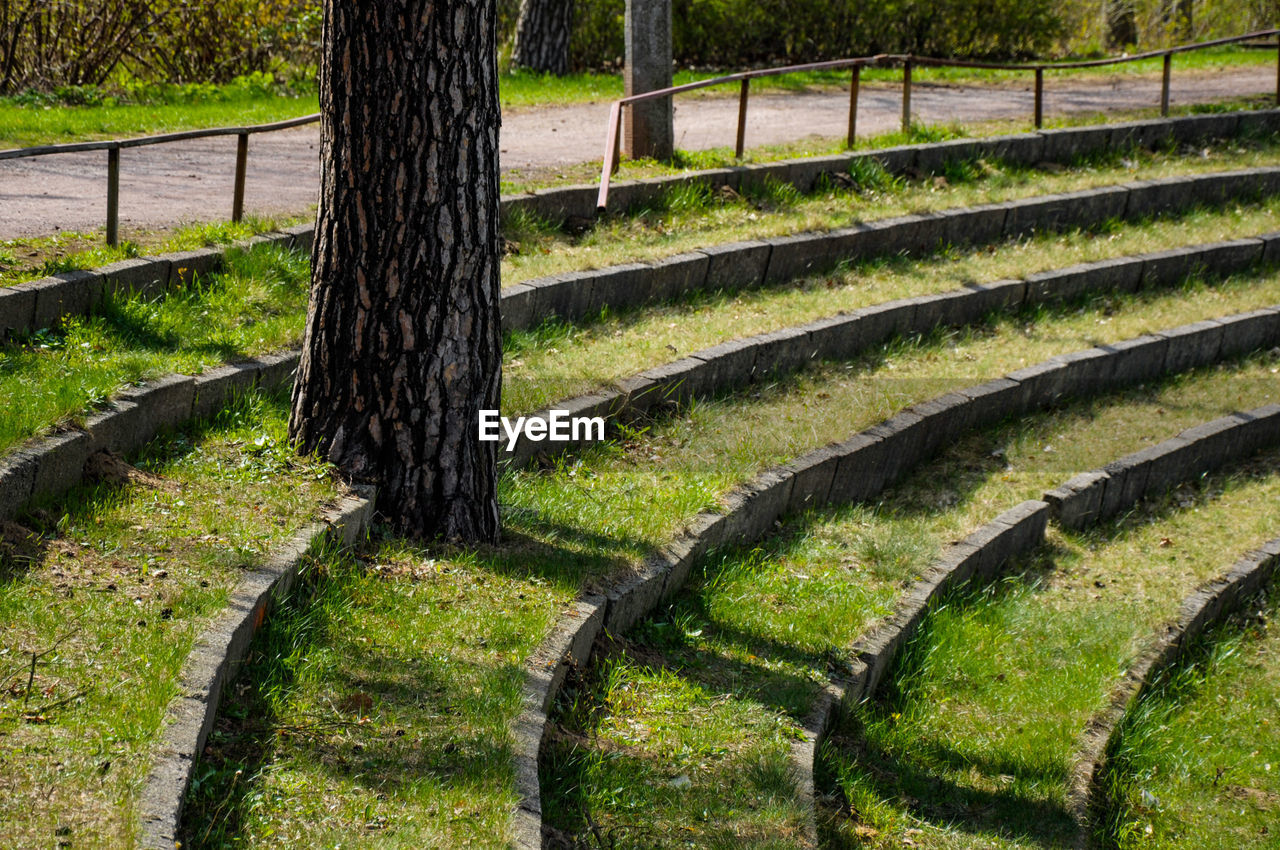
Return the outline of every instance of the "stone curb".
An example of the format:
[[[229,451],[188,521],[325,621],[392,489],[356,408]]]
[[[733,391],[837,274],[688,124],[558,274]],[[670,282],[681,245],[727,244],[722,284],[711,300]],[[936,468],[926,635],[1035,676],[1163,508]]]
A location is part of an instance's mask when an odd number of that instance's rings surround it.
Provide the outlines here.
[[[698,184],[717,189],[725,185],[736,190],[771,179],[794,185],[802,191],[810,191],[824,175],[848,172],[857,162],[875,161],[892,174],[916,173],[929,174],[942,170],[949,162],[993,158],[1030,166],[1042,162],[1067,163],[1079,158],[1132,144],[1155,149],[1168,143],[1195,144],[1214,138],[1229,138],[1244,134],[1270,131],[1280,127],[1280,109],[1219,113],[1049,130],[993,137],[918,144],[836,155],[705,170],[674,176],[613,183],[610,189],[611,209],[626,210],[651,204],[674,186]],[[597,184],[583,184],[502,197],[503,212],[518,208],[551,221],[596,216]]]
[[[1100,469],[1078,474],[1062,485],[1044,494],[1056,522],[1065,528],[1080,529],[1123,512],[1147,496],[1160,494],[1182,482],[1192,480],[1227,463],[1238,460],[1266,447],[1280,442],[1280,404],[1270,404],[1245,412],[1237,412],[1187,429],[1170,439],[1125,456]]]
[[[1158,630],[1142,653],[1134,660],[1111,692],[1106,706],[1091,717],[1079,736],[1068,785],[1068,807],[1078,829],[1076,847],[1090,847],[1093,824],[1092,813],[1098,801],[1098,785],[1106,764],[1106,753],[1117,734],[1121,723],[1145,695],[1149,687],[1161,673],[1180,662],[1200,635],[1239,612],[1271,583],[1280,567],[1280,538],[1275,538],[1256,550],[1250,551],[1221,575],[1201,585],[1184,600],[1175,619]]]
[[[1280,193],[1280,166],[1143,181],[1060,194],[885,219],[825,232],[808,232],[699,249],[648,263],[633,263],[528,280],[502,291],[503,328],[508,331],[532,328],[551,317],[573,322],[598,315],[603,308],[624,309],[698,290],[732,291],[777,283],[830,269],[842,262],[887,255],[933,251],[941,245],[979,245],[1040,232],[1092,226],[1110,219],[1130,220]],[[1196,267],[1176,250],[1168,255],[1152,254],[1149,260],[1153,279],[1189,274]],[[1213,260],[1224,269],[1241,260],[1225,246]],[[1147,283],[1143,276],[1134,281],[1118,276],[1117,283],[1139,287]],[[1272,255],[1280,250],[1267,244]]]
[[[925,334],[939,327],[969,325],[994,312],[1069,301],[1091,291],[1135,292],[1141,289],[1173,286],[1195,271],[1224,276],[1258,265],[1272,236],[1239,239],[1103,260],[1035,273],[1022,280],[1003,280],[935,294],[887,302],[798,325],[726,342],[614,382],[612,386],[525,415],[546,420],[551,409],[566,410],[570,416],[600,417],[628,423],[657,409],[683,405],[696,396],[706,396],[794,371],[813,361],[849,359],[898,335]],[[1173,354],[1143,347],[1136,341],[1121,345],[1133,354],[1121,368],[1147,375],[1169,357],[1176,359],[1177,371],[1213,360],[1222,341],[1212,333],[1197,347],[1193,326],[1173,330],[1178,343]],[[515,467],[525,466],[538,456],[564,453],[584,441],[534,442],[521,435],[512,451],[501,457]],[[1255,334],[1267,334],[1267,319],[1249,320]],[[1236,337],[1247,351],[1259,347],[1257,340]]]
[[[737,289],[762,283],[773,252],[778,255],[766,280],[819,271],[846,259],[933,249],[939,244],[981,244],[1038,230],[1087,225],[1111,217],[1132,218],[1276,189],[1276,182],[1251,186],[1249,172],[1261,180],[1272,169],[1250,169],[1231,182],[1206,176],[1192,190],[1173,178],[1036,199],[887,220],[827,234],[804,234],[733,246],[717,246],[666,260],[544,278],[508,287],[502,295],[506,329],[531,328],[553,314],[573,320],[598,313],[603,306],[625,307],[695,289]],[[936,171],[952,160],[992,157],[1027,165],[1043,162],[1062,162],[1130,143],[1151,148],[1171,141],[1188,143],[1280,128],[1280,109],[1251,112],[1189,116],[980,139],[913,145],[859,153],[728,168],[615,184],[610,193],[619,207],[643,206],[676,186],[692,183],[736,188],[774,178],[809,192],[823,174],[846,173],[856,161],[874,160],[893,173]],[[89,313],[109,294],[136,292],[152,297],[223,268],[225,251],[269,244],[310,253],[315,225],[304,224],[257,236],[231,246],[127,260],[91,270],[71,272],[0,289],[0,338],[54,325],[63,316]],[[551,220],[594,217],[597,186],[584,184],[501,198],[503,213],[519,208]]]
[[[150,298],[158,297],[169,291],[188,286],[195,281],[223,270],[228,250],[248,250],[259,245],[274,245],[288,250],[310,245],[310,229],[301,237],[297,226],[278,232],[270,232],[224,247],[214,247],[124,260],[94,269],[68,272],[37,280],[0,288],[0,342],[9,336],[57,325],[63,317],[89,314],[109,296],[137,294]]]
[[[368,489],[364,495],[343,498],[324,521],[306,526],[270,554],[265,564],[242,578],[225,607],[200,634],[184,664],[178,682],[179,695],[168,705],[153,765],[139,798],[140,847],[150,850],[170,850],[178,845],[178,832],[182,810],[194,767],[213,727],[222,691],[234,678],[271,606],[285,597],[297,579],[303,556],[323,539],[331,535],[340,546],[352,546],[367,531],[373,515],[373,492]]]
[[[616,580],[598,597],[591,598],[588,613],[579,605],[571,615],[579,624],[561,622],[537,651],[527,671],[526,710],[521,716],[514,753],[515,773],[520,778],[522,800],[515,818],[520,827],[520,848],[541,848],[540,805],[536,758],[547,727],[545,707],[551,705],[570,663],[580,664],[598,632],[622,633],[680,592],[693,566],[710,550],[726,542],[747,543],[768,535],[782,516],[821,506],[869,499],[907,473],[908,469],[964,432],[1057,403],[1065,396],[1084,396],[1110,391],[1142,378],[1143,370],[1113,368],[1150,349],[1167,350],[1169,340],[1158,334],[1054,358],[1000,378],[911,406],[842,442],[815,449],[779,467],[765,471],[725,495],[719,508],[700,512],[685,529],[651,555],[631,574]],[[988,524],[948,553],[958,563],[927,575],[906,604],[923,607],[935,595],[928,582],[951,587],[961,576],[992,575],[1006,559],[1033,546],[1041,538],[1050,509],[1048,502],[1026,502]],[[867,681],[858,694],[870,692],[899,641],[890,640],[882,647],[863,646],[852,681]],[[1226,317],[1184,334],[1192,342],[1206,334],[1220,337]],[[546,670],[547,659],[557,659],[562,670]],[[1280,335],[1280,313],[1272,313],[1275,334]],[[584,656],[565,651],[568,646],[586,647]],[[541,716],[542,729],[527,727]],[[1215,348],[1215,357],[1232,355]]]
[[[85,462],[95,453],[106,450],[128,455],[149,441],[163,428],[176,426],[196,416],[208,416],[226,404],[233,396],[254,387],[273,389],[289,384],[298,361],[298,352],[260,356],[250,361],[222,366],[196,376],[170,375],[121,392],[107,409],[88,416],[83,429],[75,429],[40,439],[0,457],[0,520],[11,518],[31,500],[59,495],[82,481]]]

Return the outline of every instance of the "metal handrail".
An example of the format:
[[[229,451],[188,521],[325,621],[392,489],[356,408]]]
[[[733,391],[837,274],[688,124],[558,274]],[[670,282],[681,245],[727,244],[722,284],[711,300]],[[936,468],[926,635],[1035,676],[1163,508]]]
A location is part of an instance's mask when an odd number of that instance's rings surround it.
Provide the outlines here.
[[[126,148],[134,148],[203,138],[233,135],[237,137],[236,167],[233,190],[232,221],[242,220],[247,165],[248,139],[250,135],[283,130],[318,122],[321,116],[316,114],[266,124],[193,130],[135,138],[38,146],[14,149],[0,150],[0,160],[7,160],[61,154],[104,150],[108,153],[106,243],[112,246],[118,245],[119,227],[119,150]]]
[[[1161,115],[1168,115],[1172,55],[1179,53],[1280,35],[1280,29],[1267,29],[1246,34],[1129,55],[1093,60],[1041,63],[998,63],[916,56],[912,54],[884,54],[746,71],[624,97],[611,103],[597,204],[598,210],[603,211],[607,205],[610,178],[619,166],[622,108],[632,104],[737,81],[741,85],[735,152],[735,158],[741,158],[744,150],[746,117],[751,79],[818,70],[851,70],[847,147],[854,147],[861,70],[865,67],[902,65],[903,70],[902,128],[905,133],[910,129],[912,72],[913,65],[1035,72],[1034,125],[1039,130],[1043,125],[1043,89],[1045,72],[1103,67],[1162,57],[1164,61],[1161,94]],[[1280,52],[1278,52],[1276,102],[1280,107]],[[1276,44],[1267,47],[1280,47],[1279,37]]]

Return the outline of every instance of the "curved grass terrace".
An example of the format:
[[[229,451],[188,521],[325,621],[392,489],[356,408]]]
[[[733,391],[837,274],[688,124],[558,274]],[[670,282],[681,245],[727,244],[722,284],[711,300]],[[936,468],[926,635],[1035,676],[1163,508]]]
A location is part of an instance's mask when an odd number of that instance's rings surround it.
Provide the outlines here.
[[[287,399],[254,395],[242,398],[209,421],[198,422],[154,440],[132,464],[108,466],[101,482],[72,491],[57,505],[37,505],[17,523],[3,523],[0,544],[0,794],[0,830],[7,846],[45,846],[57,835],[82,845],[131,846],[136,836],[136,792],[151,766],[151,751],[169,700],[177,694],[177,675],[203,622],[222,608],[242,574],[261,564],[272,546],[288,539],[341,491],[325,464],[296,456],[286,440]]]
[[[1219,312],[1216,296],[1207,304],[1177,293],[1112,307],[1075,308],[999,322],[987,328],[887,347],[856,363],[831,364],[744,395],[715,399],[544,470],[505,474],[500,488],[509,539],[499,548],[468,552],[415,549],[395,540],[376,541],[360,555],[360,569],[331,566],[332,582],[316,598],[335,593],[342,604],[332,613],[330,602],[302,606],[306,620],[358,624],[354,631],[330,625],[281,663],[268,651],[254,687],[273,702],[230,710],[241,719],[216,746],[219,757],[206,768],[222,782],[193,797],[187,846],[291,844],[302,847],[359,834],[372,822],[376,841],[389,846],[501,845],[513,799],[509,737],[492,738],[491,731],[506,728],[518,710],[523,660],[535,649],[555,614],[581,590],[625,570],[734,484],[765,468],[878,421],[908,403],[1007,371],[1050,354],[1082,347],[1083,337],[1113,339]],[[428,658],[409,656],[432,628],[441,636]],[[410,775],[388,766],[404,758],[426,760]],[[406,689],[405,669],[431,689]],[[938,363],[956,364],[954,375],[937,379]],[[294,683],[292,689],[271,690],[280,676]]]

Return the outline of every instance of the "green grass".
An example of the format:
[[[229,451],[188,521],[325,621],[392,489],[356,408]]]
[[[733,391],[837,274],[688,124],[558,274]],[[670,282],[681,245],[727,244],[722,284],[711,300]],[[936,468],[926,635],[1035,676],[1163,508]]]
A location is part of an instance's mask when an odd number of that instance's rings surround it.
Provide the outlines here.
[[[95,268],[121,260],[147,255],[224,245],[309,220],[310,216],[264,217],[249,215],[239,222],[219,222],[185,225],[169,230],[138,232],[115,247],[104,245],[102,232],[88,233],[64,231],[53,236],[0,241],[0,286],[32,280],[71,270]]]
[[[1219,627],[1199,641],[1191,660],[1163,674],[1123,724],[1104,782],[1110,808],[1105,845],[1126,848],[1196,847],[1209,849],[1275,846],[1277,813],[1280,809],[1280,736],[1276,729],[1280,695],[1280,638],[1275,619],[1280,598],[1273,590],[1269,598],[1249,608],[1250,618]]]
[[[93,317],[68,319],[63,330],[39,332],[0,348],[0,395],[10,400],[6,416],[0,420],[0,451],[69,418],[80,418],[86,409],[103,403],[125,385],[175,372],[190,374],[240,358],[296,346],[301,338],[308,291],[308,260],[281,249],[259,248],[249,252],[231,252],[228,271],[153,301],[138,296],[109,298]]]
[[[10,847],[53,846],[58,839],[77,846],[133,846],[138,790],[151,765],[155,740],[168,702],[177,694],[176,677],[203,622],[225,606],[229,594],[247,570],[261,566],[270,548],[288,538],[339,492],[324,463],[297,457],[286,439],[287,397],[244,396],[214,418],[159,437],[134,462],[142,472],[126,482],[107,481],[75,490],[54,506],[38,505],[17,524],[4,522],[0,548],[0,812],[0,829]],[[32,653],[38,654],[35,674],[27,687]]]
[[[275,710],[239,709],[251,722],[221,745],[225,758],[206,767],[203,828],[212,846],[273,845],[310,846],[360,838],[382,846],[491,846],[501,840],[496,822],[457,800],[473,793],[486,813],[510,799],[506,740],[495,741],[482,770],[473,745],[455,739],[446,719],[456,715],[464,737],[477,728],[499,729],[512,720],[522,661],[539,642],[553,613],[583,587],[625,571],[735,483],[771,466],[880,420],[904,405],[1094,341],[1120,339],[1143,331],[1264,302],[1269,293],[1243,288],[1232,296],[1216,288],[1081,305],[1001,320],[992,326],[885,347],[854,363],[828,365],[743,395],[701,402],[674,418],[654,421],[544,469],[506,473],[499,484],[506,538],[502,546],[474,551],[414,547],[392,540],[361,554],[361,569],[337,572],[337,591],[357,612],[298,649],[288,691],[271,697]],[[347,711],[339,725],[336,712],[356,692],[370,696],[369,732]],[[387,767],[400,759],[416,764],[425,759],[422,775],[407,777]],[[398,670],[411,659],[420,686],[405,693]],[[484,711],[452,696],[470,690]],[[469,760],[433,762],[418,751]],[[287,673],[260,673],[270,696],[273,678]],[[698,694],[687,692],[672,697],[696,704]],[[779,776],[765,772],[759,781],[767,788]],[[413,587],[413,599],[393,601]]]
[[[805,196],[777,183],[750,190],[745,196],[684,187],[633,213],[610,215],[581,235],[573,236],[527,218],[508,220],[506,235],[514,245],[502,265],[503,285],[551,274],[661,258],[713,244],[802,232],[835,229],[875,219],[1092,188],[1131,181],[1277,164],[1275,139],[1262,140],[1236,140],[1199,150],[1196,157],[1179,156],[1176,152],[1119,151],[1080,162],[1073,167],[1055,173],[985,161],[952,164],[943,174],[912,181],[892,176],[872,164],[862,167],[850,187],[828,184]]]
[[[1074,827],[1064,806],[1065,782],[1075,742],[1087,718],[1103,705],[1112,684],[1157,625],[1170,617],[1187,591],[1228,564],[1234,555],[1274,535],[1280,502],[1279,454],[1274,451],[1231,471],[1207,476],[1088,534],[1051,533],[1049,548],[1025,566],[1027,571],[976,593],[939,604],[904,654],[883,697],[861,708],[825,751],[826,765],[850,811],[830,828],[831,846],[858,846],[861,837],[871,846],[899,846],[904,836],[923,847],[1058,847],[1069,844]]]
[[[502,408],[512,414],[531,411],[728,339],[776,329],[897,298],[919,295],[1085,261],[1263,232],[1272,227],[1280,202],[1274,200],[1128,225],[1102,222],[1095,231],[1052,234],[970,250],[948,249],[919,260],[896,258],[865,262],[782,287],[731,294],[704,293],[674,302],[602,317],[582,325],[549,324],[507,337]],[[0,348],[0,388],[21,401],[0,424],[0,450],[39,433],[111,397],[121,385],[171,372],[194,373],[227,360],[296,345],[300,339],[308,276],[305,258],[260,248],[252,254],[233,258],[230,272],[160,300],[114,299],[94,318],[71,321],[63,331],[44,331],[22,342]]]
[[[618,847],[684,846],[686,837],[698,846],[770,845],[762,836],[778,837],[780,846],[794,846],[798,803],[787,784],[757,784],[756,776],[786,777],[790,745],[826,676],[847,669],[848,649],[873,621],[888,614],[906,585],[920,574],[945,541],[961,537],[1006,508],[1055,486],[1078,470],[1099,466],[1196,423],[1273,398],[1274,358],[1261,356],[1242,368],[1214,369],[1033,417],[967,437],[876,503],[793,518],[771,540],[712,559],[681,599],[643,625],[561,702],[559,720],[566,726],[543,771],[553,784],[547,809],[554,826],[581,836],[591,823],[618,837]]]
[[[733,338],[762,333],[892,300],[956,289],[967,284],[1016,277],[1076,263],[1263,233],[1272,228],[1280,209],[1280,199],[1261,204],[1234,206],[1221,211],[1200,209],[1184,216],[1131,224],[1099,223],[1097,230],[1053,233],[976,249],[946,249],[920,259],[884,258],[855,264],[778,287],[734,293],[703,293],[670,303],[619,313],[607,313],[597,321],[574,325],[555,323],[508,335],[504,365],[503,409],[519,412],[540,409],[556,401],[604,386],[615,380]]]

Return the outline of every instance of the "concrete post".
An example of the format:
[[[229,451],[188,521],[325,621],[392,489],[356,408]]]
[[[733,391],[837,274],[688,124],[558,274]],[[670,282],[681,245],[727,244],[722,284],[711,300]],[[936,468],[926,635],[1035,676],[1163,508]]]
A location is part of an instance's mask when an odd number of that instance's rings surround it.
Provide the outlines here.
[[[672,27],[671,0],[627,0],[625,19],[625,95],[629,96],[672,86]],[[674,148],[673,113],[672,98],[666,97],[627,106],[624,121],[623,150],[630,158],[651,157],[662,160],[671,159]]]

